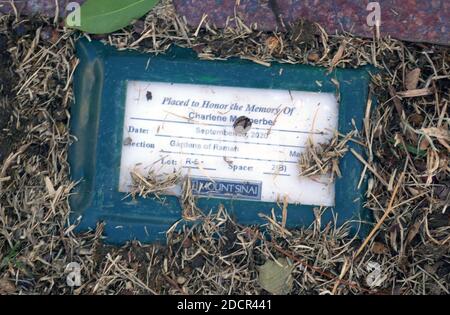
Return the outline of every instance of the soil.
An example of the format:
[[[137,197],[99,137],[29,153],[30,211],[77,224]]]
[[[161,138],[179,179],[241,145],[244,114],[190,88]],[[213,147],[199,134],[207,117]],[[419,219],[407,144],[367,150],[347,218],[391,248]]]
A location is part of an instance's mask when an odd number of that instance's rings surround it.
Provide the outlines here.
[[[34,32],[40,25],[36,19],[27,24],[19,24],[14,27],[9,23],[9,32],[6,34],[0,34],[0,164],[14,151],[23,144],[23,140],[26,138],[27,134],[26,130],[28,126],[33,126],[32,121],[39,119],[36,117],[20,117],[20,125],[14,118],[14,111],[13,102],[16,90],[14,88],[18,85],[19,78],[13,70],[14,66],[12,57],[9,51],[19,39]],[[60,120],[58,115],[55,115],[55,119]],[[66,117],[63,117],[64,122],[67,121]],[[32,145],[29,150],[34,150]],[[43,150],[39,147],[39,153]]]
[[[11,57],[8,51],[7,52],[8,46],[8,39],[6,35],[0,33],[0,96],[6,95],[12,86],[13,76],[10,71]]]
[[[11,94],[11,90],[14,85],[15,79],[14,75],[11,71],[11,57],[8,51],[8,39],[6,35],[0,33],[0,99],[7,99]],[[15,136],[15,132],[11,132],[10,125],[10,118],[12,113],[13,112],[7,101],[4,103],[0,103],[0,162],[4,160],[11,151],[11,147],[19,140]]]
[[[2,108],[0,111],[0,161],[3,161],[9,153],[9,148],[11,147],[12,143],[10,139],[5,134],[7,133],[3,130],[7,129],[7,126],[9,121],[10,113],[6,110]]]

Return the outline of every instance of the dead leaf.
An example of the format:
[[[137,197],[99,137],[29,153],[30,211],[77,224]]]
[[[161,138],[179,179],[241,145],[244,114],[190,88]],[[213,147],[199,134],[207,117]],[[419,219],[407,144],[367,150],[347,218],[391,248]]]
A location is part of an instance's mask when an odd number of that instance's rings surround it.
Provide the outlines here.
[[[265,42],[266,46],[268,47],[270,52],[272,52],[279,47],[280,43],[278,39],[274,36],[271,36],[267,38]]]
[[[417,89],[421,73],[421,69],[420,68],[416,68],[411,71],[409,71],[406,75],[405,82],[405,86],[407,90],[413,90]]]
[[[319,61],[320,59],[320,55],[316,52],[312,52],[310,53],[309,53],[307,57],[308,61],[313,62],[314,62],[314,63]]]
[[[449,141],[450,141],[450,132],[447,130],[443,128],[433,127],[429,128],[422,128],[422,131],[426,134],[431,137],[434,137],[439,139],[443,139]]]
[[[262,266],[258,267],[259,275],[259,282],[262,288],[272,294],[277,295],[285,295],[291,292],[293,285],[293,278],[291,274],[295,266],[290,265],[286,258],[279,258],[276,262],[269,260]]]
[[[416,113],[414,113],[408,117],[408,121],[416,127],[421,126],[425,119],[423,115]]]
[[[421,131],[428,136],[436,138],[449,152],[450,150],[450,144],[449,146],[450,138],[450,131],[441,127],[442,128],[436,127],[432,127],[428,128],[422,128]]]
[[[430,143],[426,137],[425,137],[420,141],[419,148],[420,150],[424,151],[428,149],[430,145]]]
[[[347,43],[344,40],[340,46],[338,50],[334,56],[331,63],[333,68],[337,65],[342,58],[344,54]]]
[[[399,231],[399,226],[400,225],[396,224],[392,226],[389,232],[390,234],[390,244],[394,251],[396,252],[398,251],[397,244],[397,235]]]
[[[390,252],[389,251],[387,247],[387,246],[382,243],[378,242],[374,242],[371,249],[372,253],[379,255],[386,255]]]
[[[406,244],[409,244],[415,237],[418,233],[422,224],[422,222],[421,221],[417,221],[409,228],[406,240]]]
[[[16,292],[16,288],[14,284],[10,281],[6,279],[2,278],[4,279],[0,279],[0,295],[4,295],[11,294],[15,292]]]

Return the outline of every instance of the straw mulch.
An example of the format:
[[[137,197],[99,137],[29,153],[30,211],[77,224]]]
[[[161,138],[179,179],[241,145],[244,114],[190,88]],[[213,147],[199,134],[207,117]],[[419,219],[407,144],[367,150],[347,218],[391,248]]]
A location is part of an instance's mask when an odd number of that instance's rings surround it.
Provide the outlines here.
[[[174,44],[193,48],[202,59],[225,59],[236,56],[267,66],[276,62],[347,68],[372,65],[380,70],[373,76],[371,92],[378,97],[379,106],[369,103],[363,129],[352,135],[352,140],[365,144],[366,156],[358,156],[366,166],[365,175],[371,176],[366,206],[373,211],[376,222],[373,232],[366,240],[348,238],[346,226],[320,228],[320,208],[316,213],[317,221],[308,229],[288,230],[274,218],[267,218],[267,238],[255,227],[241,226],[230,218],[225,208],[207,216],[208,209],[204,209],[200,223],[180,232],[169,231],[167,244],[147,245],[131,242],[121,248],[106,245],[102,239],[102,224],[90,233],[75,235],[68,221],[68,197],[74,185],[70,180],[66,149],[75,140],[69,135],[70,105],[73,100],[71,81],[78,62],[74,54],[74,41],[78,35],[62,28],[52,20],[38,17],[30,19],[7,16],[0,16],[0,294],[265,294],[258,277],[258,267],[270,260],[285,258],[292,266],[293,285],[290,294],[448,294],[450,289],[450,261],[449,156],[450,146],[449,123],[450,60],[447,47],[416,43],[407,43],[388,38],[361,39],[348,34],[328,35],[317,25],[302,23],[292,26],[288,33],[260,33],[238,21],[238,29],[217,30],[206,22],[200,28],[189,28],[167,0],[141,20],[121,32],[105,37],[95,37],[119,48],[161,53]],[[66,285],[66,265],[77,261],[82,267],[82,287],[71,288]],[[328,156],[332,160],[345,151],[345,143],[336,140],[336,146],[314,156]],[[373,278],[373,266],[381,272]],[[288,216],[290,208],[280,205]],[[192,198],[186,203],[193,207]],[[147,195],[148,190],[139,190]]]

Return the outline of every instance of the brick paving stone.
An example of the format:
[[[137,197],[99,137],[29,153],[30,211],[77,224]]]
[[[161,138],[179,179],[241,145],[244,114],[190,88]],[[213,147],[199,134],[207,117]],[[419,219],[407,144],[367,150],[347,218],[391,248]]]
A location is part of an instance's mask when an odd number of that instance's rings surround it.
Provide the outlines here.
[[[180,15],[185,17],[189,24],[194,27],[198,26],[204,14],[208,14],[208,21],[218,27],[225,27],[229,17],[239,16],[247,25],[254,24],[258,30],[269,31],[277,29],[284,30],[280,23],[281,19],[286,26],[302,18],[320,24],[330,33],[347,31],[356,35],[370,37],[373,33],[373,29],[368,26],[366,20],[369,13],[366,9],[370,1],[352,0],[173,0],[176,10]],[[395,38],[410,41],[438,43],[450,46],[450,0],[378,0],[381,7],[381,35],[389,35]],[[15,4],[19,12],[26,15],[32,15],[38,13],[50,16],[55,14],[55,0],[15,0]],[[58,0],[60,16],[64,16],[66,3],[73,1],[82,3],[86,0]],[[0,0],[0,14],[12,11],[8,0]],[[236,26],[236,22],[232,22],[227,25]]]

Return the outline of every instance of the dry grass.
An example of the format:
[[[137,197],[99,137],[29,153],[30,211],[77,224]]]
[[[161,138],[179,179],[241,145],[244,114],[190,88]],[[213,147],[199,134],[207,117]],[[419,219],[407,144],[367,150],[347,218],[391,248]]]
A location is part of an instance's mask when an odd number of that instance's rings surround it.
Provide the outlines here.
[[[151,169],[146,176],[141,175],[138,171],[132,171],[131,175],[133,186],[131,190],[131,194],[133,198],[138,197],[136,196],[146,198],[150,196],[160,199],[160,195],[169,190],[175,187],[180,183],[181,179],[180,174],[176,173],[161,175],[156,171]]]
[[[202,59],[225,59],[233,55],[266,65],[275,62],[312,64],[329,68],[338,67],[349,68],[371,64],[381,71],[373,77],[371,90],[381,103],[372,111],[373,104],[368,104],[364,128],[354,137],[366,147],[367,157],[359,157],[366,166],[365,173],[371,176],[366,206],[373,211],[377,224],[370,238],[364,240],[348,239],[346,226],[320,228],[320,214],[327,209],[317,209],[315,223],[309,228],[286,231],[275,218],[268,218],[266,236],[255,227],[246,227],[236,224],[223,208],[214,214],[202,215],[202,222],[183,229],[181,233],[170,231],[166,245],[142,245],[133,241],[120,249],[103,244],[101,224],[91,233],[75,236],[67,222],[69,210],[67,199],[73,186],[68,176],[67,149],[72,140],[68,133],[69,108],[72,97],[71,80],[77,61],[73,53],[74,36],[45,19],[21,20],[6,16],[0,17],[0,34],[7,35],[11,80],[0,85],[0,293],[57,294],[211,294],[259,294],[264,292],[258,282],[257,266],[269,259],[285,257],[295,265],[293,294],[448,294],[450,289],[449,136],[449,116],[450,60],[447,47],[407,43],[388,38],[360,39],[348,34],[328,36],[317,26],[301,22],[288,33],[258,33],[241,23],[238,29],[216,30],[205,21],[202,28],[188,28],[180,16],[175,15],[170,1],[165,1],[143,20],[125,30],[101,39],[122,49],[137,49],[150,52],[163,52],[173,44],[194,48]],[[65,267],[72,261],[82,265],[83,285],[72,290],[65,284]],[[382,267],[380,286],[372,287],[366,283],[369,262],[376,262]],[[186,196],[184,203],[193,209],[196,201]],[[317,33],[314,37],[310,31],[316,29]]]
[[[356,131],[354,131],[343,137],[339,137],[339,134],[336,134],[329,143],[323,144],[314,143],[309,139],[306,151],[299,157],[299,176],[306,177],[314,177],[314,176],[331,174],[331,178],[333,181],[336,177],[343,177],[339,168],[339,161],[349,150],[347,144],[352,138]]]

